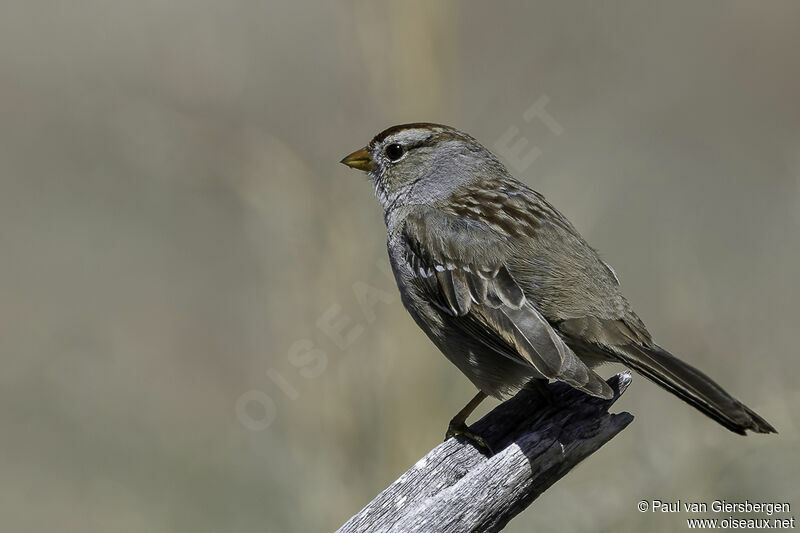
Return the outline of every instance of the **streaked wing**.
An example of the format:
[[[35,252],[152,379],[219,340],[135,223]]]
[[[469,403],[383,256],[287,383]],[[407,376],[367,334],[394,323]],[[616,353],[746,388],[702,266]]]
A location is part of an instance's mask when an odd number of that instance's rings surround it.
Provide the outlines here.
[[[499,179],[483,190],[465,190],[449,199],[447,209],[453,214],[482,222],[506,239],[514,239],[517,253],[506,261],[509,270],[548,321],[569,339],[593,345],[604,350],[629,343],[652,344],[651,337],[643,323],[633,311],[619,290],[619,281],[615,273],[583,239],[571,223],[540,194],[513,180]]]
[[[453,317],[452,323],[460,330],[499,355],[532,367],[546,378],[564,381],[578,389],[595,396],[610,398],[613,393],[606,383],[577,357],[528,299],[506,266],[509,254],[506,237],[483,222],[433,209],[424,209],[408,215],[401,230],[406,249],[406,258],[408,265],[426,291],[431,303]]]

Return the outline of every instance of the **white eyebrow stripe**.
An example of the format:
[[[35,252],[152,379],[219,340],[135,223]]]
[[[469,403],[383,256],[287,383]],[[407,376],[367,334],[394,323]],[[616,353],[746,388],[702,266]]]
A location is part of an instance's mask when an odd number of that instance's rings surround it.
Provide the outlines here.
[[[410,144],[423,142],[430,137],[432,133],[436,133],[438,130],[422,129],[408,129],[397,133],[387,138],[384,142],[386,144],[396,143],[403,144]]]

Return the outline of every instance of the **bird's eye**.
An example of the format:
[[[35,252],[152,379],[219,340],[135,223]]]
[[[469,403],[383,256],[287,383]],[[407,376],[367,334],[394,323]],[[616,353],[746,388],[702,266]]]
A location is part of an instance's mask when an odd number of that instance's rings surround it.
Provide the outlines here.
[[[403,155],[405,151],[402,145],[394,143],[387,146],[385,150],[386,156],[392,161],[396,161],[400,159]]]

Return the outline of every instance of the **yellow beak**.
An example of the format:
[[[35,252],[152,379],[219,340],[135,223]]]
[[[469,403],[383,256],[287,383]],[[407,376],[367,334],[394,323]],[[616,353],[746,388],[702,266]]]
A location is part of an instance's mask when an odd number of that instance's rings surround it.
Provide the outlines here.
[[[356,151],[350,154],[341,160],[343,164],[356,169],[364,171],[368,171],[372,169],[374,165],[372,158],[369,152],[365,148]]]

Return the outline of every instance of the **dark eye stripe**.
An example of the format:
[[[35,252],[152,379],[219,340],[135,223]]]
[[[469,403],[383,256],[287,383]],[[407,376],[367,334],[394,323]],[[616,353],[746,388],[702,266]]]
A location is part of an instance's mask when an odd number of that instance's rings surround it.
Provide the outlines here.
[[[387,144],[383,150],[388,159],[393,162],[398,161],[407,152],[420,147],[428,147],[433,146],[442,141],[463,138],[450,131],[439,131],[437,132],[432,132],[423,139],[405,144],[397,142]],[[370,147],[373,146],[375,141],[370,143]]]

